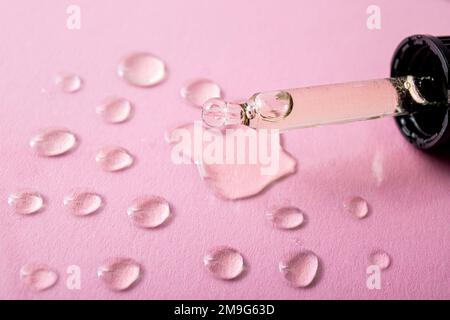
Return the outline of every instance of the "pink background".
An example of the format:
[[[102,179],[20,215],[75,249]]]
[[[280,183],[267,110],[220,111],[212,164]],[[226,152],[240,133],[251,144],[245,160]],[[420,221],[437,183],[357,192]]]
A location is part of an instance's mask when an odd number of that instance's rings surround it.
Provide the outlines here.
[[[424,1],[209,1],[4,1],[0,2],[0,165],[0,298],[34,299],[39,298],[161,298],[263,298],[286,299],[339,298],[450,298],[449,278],[450,162],[432,158],[410,146],[400,135],[392,119],[301,130],[283,135],[285,147],[298,161],[298,172],[276,184],[255,198],[233,202],[217,199],[200,179],[194,166],[174,165],[170,160],[170,147],[163,139],[165,129],[199,118],[199,110],[189,106],[179,96],[180,87],[190,78],[207,77],[219,82],[228,98],[244,98],[261,90],[384,77],[388,75],[391,55],[400,40],[414,33],[450,34],[450,1]],[[116,76],[115,69],[121,56],[132,51],[149,51],[163,58],[169,67],[168,80],[157,88],[141,89],[129,86]],[[317,285],[308,289],[293,289],[287,285],[278,270],[278,261],[287,253],[300,247],[312,249],[321,259],[322,271]],[[145,267],[144,279],[132,290],[120,293],[109,292],[96,277],[96,268],[104,258],[118,255],[130,256]],[[160,194],[172,203],[175,215],[170,224],[158,230],[142,230],[132,226],[126,214],[126,209],[131,200],[142,194]],[[225,282],[212,279],[202,265],[203,253],[213,245],[234,246],[244,254],[249,266],[249,272],[239,281]],[[37,157],[27,144],[33,132],[48,126],[66,126],[82,139],[78,149],[66,156],[52,159]],[[106,207],[98,214],[83,219],[70,215],[62,204],[63,196],[74,187],[91,187],[106,197]],[[20,282],[18,272],[22,265],[33,261],[46,263],[59,271],[62,278],[54,288],[40,293],[29,292]],[[138,158],[135,167],[118,174],[102,172],[94,161],[95,151],[106,144],[118,144],[130,150]],[[95,106],[110,94],[126,96],[136,105],[133,120],[121,125],[105,125],[95,113]],[[308,224],[303,228],[290,232],[275,230],[263,215],[272,206],[286,201],[303,209],[308,214]],[[6,200],[10,192],[23,187],[37,189],[47,197],[47,209],[33,216],[23,217],[13,213]],[[382,274],[382,290],[366,289],[367,256],[374,247],[386,250],[394,258],[391,267]],[[86,86],[78,93],[70,95],[59,92],[51,81],[58,71],[73,71],[83,76]],[[364,196],[371,204],[371,216],[358,222],[341,210],[342,199],[353,194]],[[82,25],[79,31],[66,30],[66,6],[74,3],[81,7]],[[370,31],[366,27],[366,8],[373,3],[381,7],[382,29]],[[67,265],[81,266],[81,290],[68,290],[65,285]],[[370,170],[375,153],[380,155],[384,168],[384,181],[378,185]]]

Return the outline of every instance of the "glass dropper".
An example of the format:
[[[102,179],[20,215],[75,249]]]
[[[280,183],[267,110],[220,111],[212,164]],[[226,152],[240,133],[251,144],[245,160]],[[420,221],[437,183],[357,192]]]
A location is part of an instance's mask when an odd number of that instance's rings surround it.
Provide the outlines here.
[[[263,128],[277,129],[284,131],[292,129],[372,119],[390,116],[397,116],[430,109],[447,102],[448,99],[438,100],[435,95],[429,93],[435,89],[432,77],[420,77],[406,76],[402,77],[307,87],[257,93],[243,103],[233,103],[218,99],[211,99],[204,104],[202,114],[203,121],[208,125],[214,127],[222,127],[227,125],[238,124],[246,125],[256,129]]]

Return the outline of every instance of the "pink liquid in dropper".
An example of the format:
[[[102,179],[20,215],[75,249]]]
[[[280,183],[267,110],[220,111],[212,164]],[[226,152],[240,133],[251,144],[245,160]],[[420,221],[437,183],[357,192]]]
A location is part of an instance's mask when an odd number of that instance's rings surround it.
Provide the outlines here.
[[[218,99],[207,101],[203,107],[203,112],[202,116],[205,123],[211,126],[220,127],[224,125],[240,123],[255,128],[268,128],[285,130],[361,120],[365,120],[389,116],[402,115],[407,113],[403,105],[406,99],[412,100],[418,105],[435,105],[434,101],[430,102],[425,99],[420,91],[420,83],[433,80],[429,78],[415,78],[409,76],[398,78],[371,80],[338,84],[308,87],[258,93],[252,96],[247,102],[240,104],[227,103]]]

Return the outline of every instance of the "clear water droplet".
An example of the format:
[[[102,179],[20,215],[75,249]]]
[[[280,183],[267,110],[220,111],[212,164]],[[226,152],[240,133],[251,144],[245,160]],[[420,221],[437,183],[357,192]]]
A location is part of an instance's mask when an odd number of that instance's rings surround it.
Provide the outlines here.
[[[103,203],[102,197],[96,193],[89,191],[83,190],[74,190],[64,197],[64,205],[75,215],[79,216],[83,216],[91,214],[95,212],[102,207]]]
[[[185,86],[181,90],[181,96],[185,99],[192,105],[198,107],[202,107],[206,101],[212,98],[219,98],[222,96],[221,89],[218,84],[208,79],[197,79],[190,82]]]
[[[315,253],[311,251],[300,251],[287,259],[279,263],[279,271],[283,274],[285,278],[292,286],[297,287],[302,287],[302,288],[310,286],[316,277],[319,267],[319,260]]]
[[[345,200],[343,205],[344,205],[345,210],[351,214],[355,217],[359,219],[365,218],[368,215],[369,211],[369,206],[366,200],[361,197],[357,196],[353,196]]]
[[[66,153],[74,149],[76,145],[77,141],[76,137],[73,133],[66,129],[62,128],[46,128],[37,133],[36,135],[31,138],[29,143],[31,147],[38,155],[43,156],[51,157],[52,156],[58,156]]]
[[[274,91],[268,92],[258,93],[251,97],[248,103],[249,107],[247,116],[251,119],[255,116],[254,112],[260,115],[264,120],[271,121],[276,121],[284,118],[289,115],[292,110],[293,105],[293,101],[291,96],[288,92],[284,91]]]
[[[134,160],[133,156],[129,152],[123,148],[115,146],[109,146],[103,148],[97,152],[96,157],[96,161],[100,166],[103,170],[113,172],[123,170],[129,167],[133,164]]]
[[[35,213],[42,209],[44,205],[44,200],[41,194],[35,191],[31,190],[20,190],[9,195],[8,199],[8,203],[15,211],[17,213],[26,215]]]
[[[369,260],[372,265],[376,265],[379,266],[382,270],[386,269],[390,266],[391,262],[391,258],[390,258],[389,254],[381,250],[375,250],[369,254]]]
[[[220,279],[229,280],[234,279],[241,275],[245,268],[244,259],[242,255],[236,250],[232,248],[228,247],[218,247],[208,251],[204,258],[204,264],[209,271],[216,277]]]
[[[128,209],[128,215],[132,220],[134,224],[140,227],[145,228],[154,228],[159,226],[163,224],[169,217],[171,213],[169,204],[164,198],[157,196],[143,196],[135,199]]]
[[[124,122],[130,118],[132,110],[132,105],[130,101],[123,98],[112,97],[107,99],[100,105],[96,109],[97,114],[99,114],[105,122],[112,123],[120,123]]]
[[[305,215],[304,215],[303,211],[296,207],[290,206],[285,206],[287,207],[282,207],[272,211],[265,216],[272,222],[274,226],[280,229],[294,229],[300,227],[303,223],[305,219]]]
[[[140,277],[141,273],[141,265],[132,259],[128,258],[110,258],[103,263],[97,270],[97,274],[98,278],[102,280],[106,285],[109,289],[116,291],[122,291],[131,288],[133,284],[135,284]]]
[[[28,264],[23,266],[20,270],[20,277],[23,283],[32,289],[38,291],[42,291],[50,288],[54,286],[58,280],[58,276],[57,272],[51,269],[47,266],[43,264]]]
[[[55,78],[55,83],[59,88],[60,86],[61,90],[67,93],[74,93],[80,90],[82,86],[82,80],[78,75],[69,73],[60,73],[62,74],[58,74]]]
[[[166,76],[166,68],[164,62],[155,56],[149,53],[134,53],[125,57],[119,64],[117,71],[118,75],[124,79],[129,83],[136,86],[147,87],[155,85],[163,81]]]

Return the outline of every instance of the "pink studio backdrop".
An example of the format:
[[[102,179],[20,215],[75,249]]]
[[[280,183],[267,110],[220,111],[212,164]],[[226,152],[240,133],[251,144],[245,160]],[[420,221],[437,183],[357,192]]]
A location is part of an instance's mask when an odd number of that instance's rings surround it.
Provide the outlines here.
[[[450,232],[450,164],[417,151],[402,138],[392,119],[293,131],[283,135],[285,149],[298,160],[298,172],[273,185],[259,196],[241,201],[227,201],[216,198],[202,181],[193,166],[173,164],[170,159],[170,146],[164,142],[164,131],[180,124],[199,119],[199,110],[188,105],[179,95],[180,88],[189,78],[206,77],[218,81],[229,99],[241,99],[263,90],[384,77],[388,76],[391,55],[399,41],[410,34],[423,33],[438,35],[450,34],[450,2],[442,0],[424,1],[197,1],[4,1],[0,1],[0,199],[0,298],[39,299],[123,298],[164,299],[168,298],[277,299],[347,298],[450,298]],[[129,86],[116,75],[116,66],[121,56],[134,51],[149,51],[165,59],[169,70],[168,80],[156,88],[143,89]],[[299,247],[311,249],[320,257],[322,270],[317,284],[307,290],[288,287],[278,269],[278,260]],[[145,268],[144,278],[132,290],[119,293],[110,292],[96,277],[96,267],[109,256],[128,256],[140,262]],[[126,210],[131,200],[142,194],[157,194],[169,200],[174,208],[174,219],[163,228],[152,230],[138,229],[130,223]],[[203,267],[202,257],[206,250],[214,245],[230,245],[242,252],[250,269],[240,280],[228,282],[213,279]],[[45,158],[35,156],[27,142],[37,130],[51,126],[68,127],[82,140],[75,151],[63,157]],[[63,196],[74,187],[90,187],[106,197],[106,207],[97,214],[82,218],[69,214],[62,204]],[[59,271],[61,279],[53,289],[37,293],[24,288],[19,278],[19,267],[29,262],[43,262]],[[284,201],[299,206],[309,216],[307,225],[295,231],[277,231],[264,218],[268,208]],[[95,106],[110,94],[128,97],[135,105],[134,117],[124,125],[106,125],[95,113]],[[109,144],[122,145],[137,157],[137,162],[131,169],[115,174],[101,171],[94,159],[96,149]],[[19,188],[35,188],[45,195],[47,202],[45,211],[26,217],[15,214],[6,202],[9,193]],[[382,290],[367,290],[366,271],[369,252],[377,247],[387,251],[393,259],[391,267],[382,273]],[[84,88],[76,94],[65,94],[53,87],[53,76],[60,71],[71,71],[83,76]],[[350,195],[360,195],[369,201],[372,213],[365,220],[355,220],[342,210],[342,200]],[[81,31],[71,31],[66,28],[66,9],[71,3],[81,7]],[[76,264],[81,267],[81,290],[66,289],[66,267]],[[381,30],[368,30],[366,9],[371,3],[381,7]],[[379,186],[370,169],[375,155],[382,159],[385,179]]]

